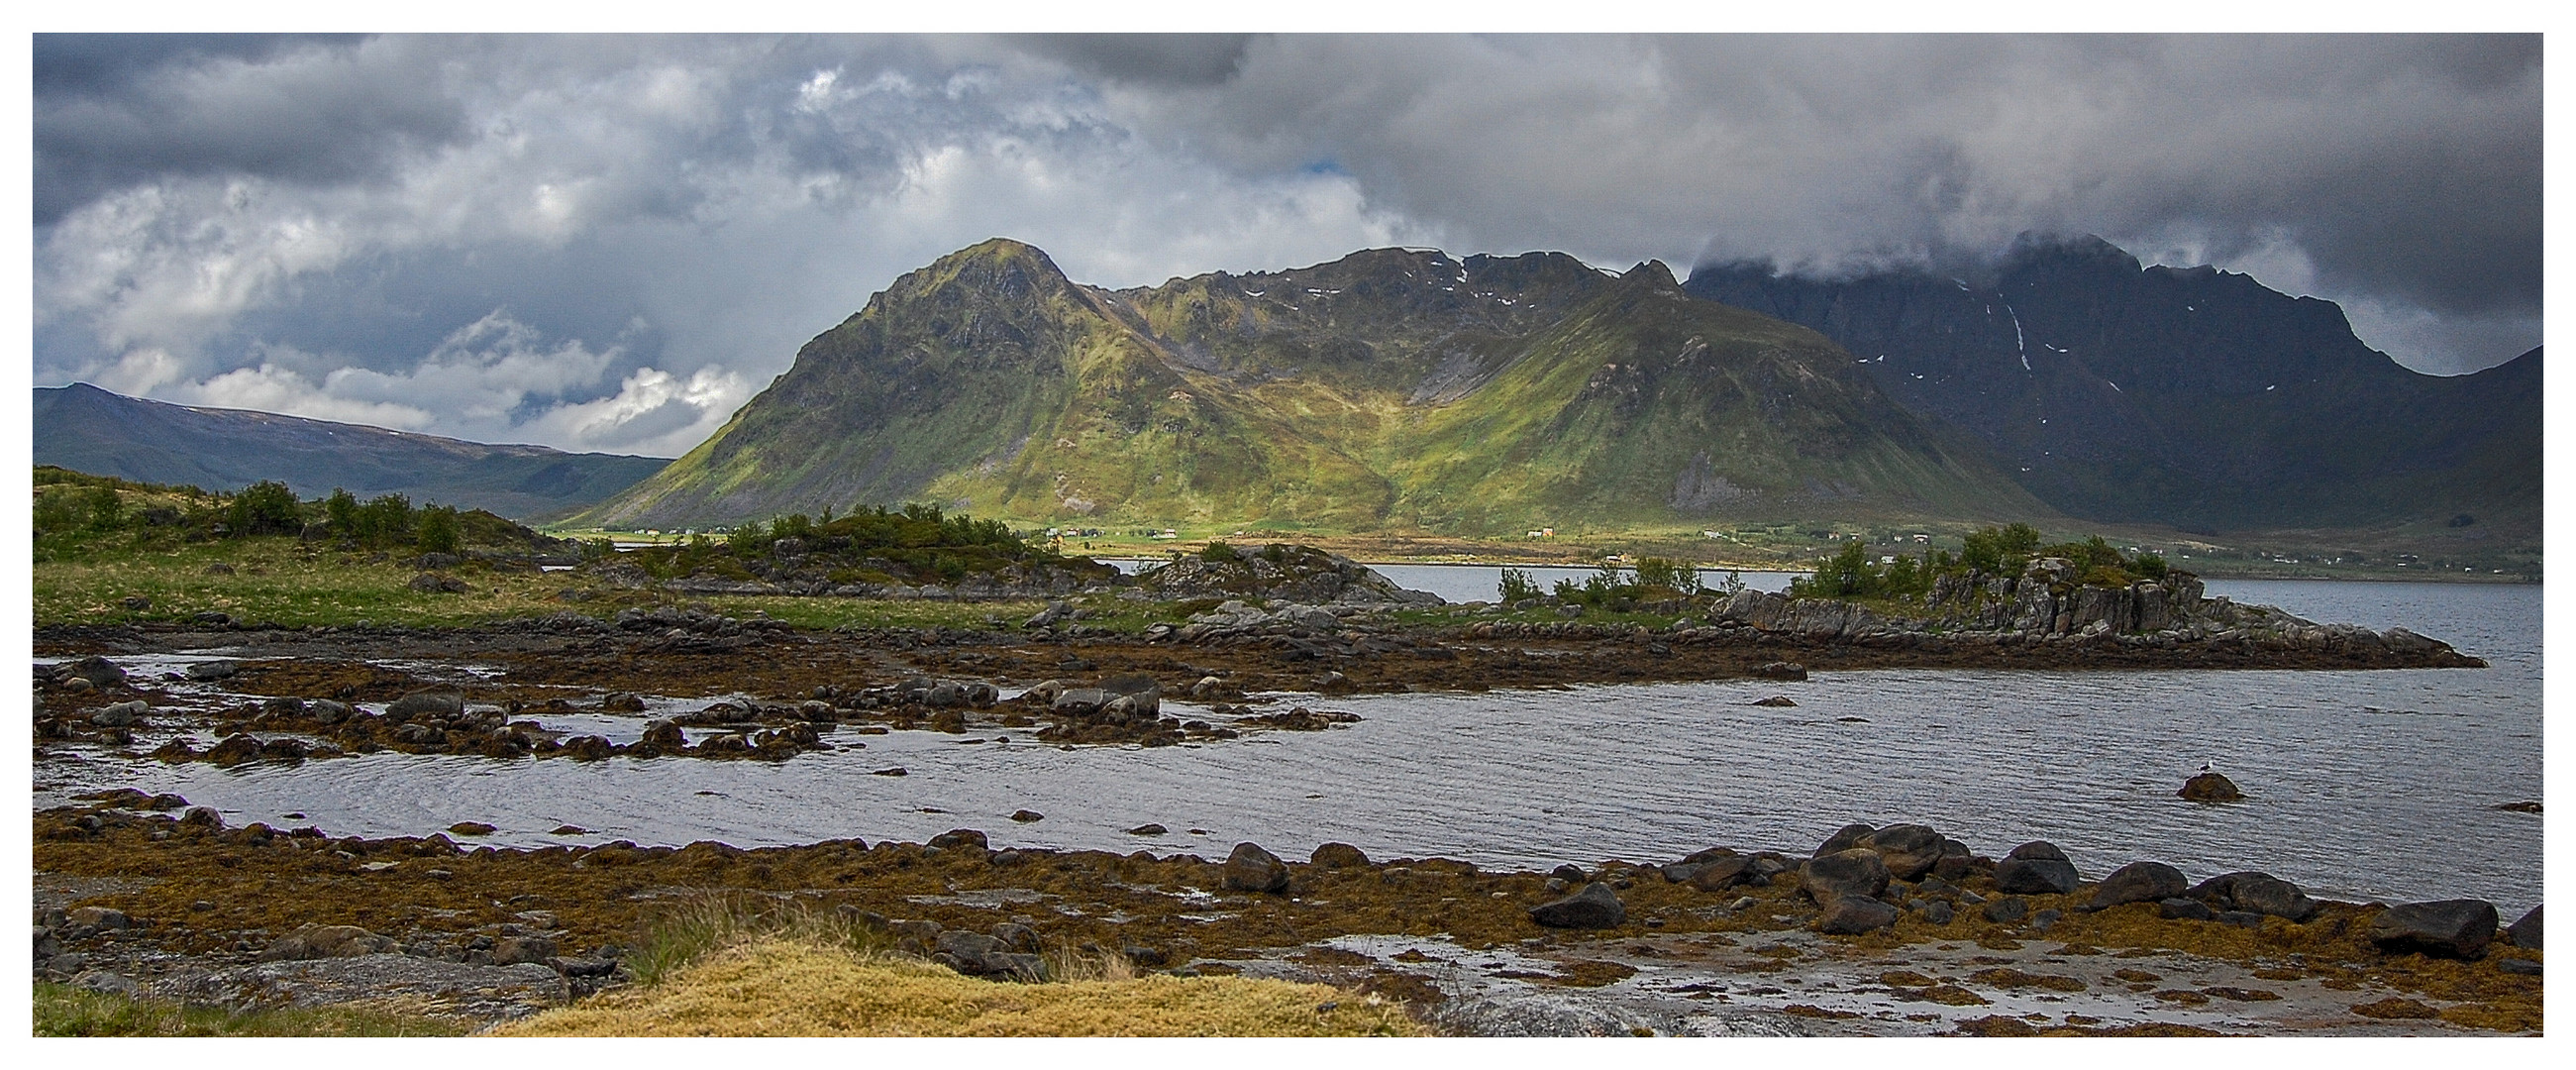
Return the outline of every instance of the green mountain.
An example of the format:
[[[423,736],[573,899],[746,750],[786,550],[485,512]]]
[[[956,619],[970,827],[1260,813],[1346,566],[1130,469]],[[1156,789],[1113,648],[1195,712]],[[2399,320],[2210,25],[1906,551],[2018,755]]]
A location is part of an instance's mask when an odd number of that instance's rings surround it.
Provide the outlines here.
[[[1250,524],[1319,530],[1411,528],[1468,533],[1792,517],[2045,517],[2053,512],[2008,480],[1973,436],[1933,428],[1892,403],[1845,351],[1811,330],[1687,295],[1660,262],[1613,275],[1558,253],[1456,260],[1436,251],[1370,250],[1312,268],[1240,276],[1217,273],[1119,292],[1076,284],[1035,247],[995,238],[908,274],[800,350],[795,364],[706,443],[576,520],[615,527],[712,525],[791,512],[926,499],[982,516],[1102,525]]]
[[[190,407],[120,395],[81,382],[33,391],[34,462],[135,481],[230,491],[264,480],[281,480],[306,499],[343,487],[364,498],[399,492],[418,504],[436,502],[537,523],[597,504],[663,466],[662,458],[564,452],[534,445],[495,445],[254,411]]]

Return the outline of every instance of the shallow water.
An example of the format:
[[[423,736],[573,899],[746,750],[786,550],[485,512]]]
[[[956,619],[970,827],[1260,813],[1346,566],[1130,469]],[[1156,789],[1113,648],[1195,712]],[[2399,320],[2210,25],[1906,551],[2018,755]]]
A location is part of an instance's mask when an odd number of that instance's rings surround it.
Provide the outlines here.
[[[1745,681],[1457,695],[1363,695],[1312,704],[1359,713],[1360,723],[1322,733],[1267,732],[1202,747],[1075,750],[922,732],[827,737],[856,747],[775,764],[697,760],[515,761],[392,754],[230,770],[101,756],[39,767],[39,806],[70,789],[120,785],[181,793],[239,823],[299,812],[333,834],[420,835],[469,818],[501,826],[492,843],[722,840],[744,846],[851,836],[919,840],[954,827],[984,828],[998,845],[1196,852],[1214,859],[1247,838],[1294,858],[1331,839],[1355,843],[1375,857],[1441,855],[1512,868],[1611,858],[1661,862],[1710,844],[1807,851],[1846,821],[1924,821],[1990,855],[2032,838],[2057,842],[2089,876],[2138,858],[2163,859],[2194,877],[2258,867],[2336,898],[2485,897],[2513,916],[2541,899],[2541,818],[2488,807],[2542,796],[2539,587],[2249,581],[2211,583],[2212,593],[2279,605],[2312,619],[2413,627],[2495,662],[2486,670],[2087,673],[1924,670],[1819,673],[1804,683]],[[2185,804],[2173,791],[2204,762],[2213,762],[2252,797],[2228,807]],[[537,715],[552,727],[632,737],[640,718]],[[1150,821],[1174,831],[1148,839],[1120,831]],[[1791,709],[1749,705],[1772,693],[1794,697]],[[1025,807],[1047,818],[1016,826],[1006,816]],[[545,831],[569,822],[592,834],[556,838]]]

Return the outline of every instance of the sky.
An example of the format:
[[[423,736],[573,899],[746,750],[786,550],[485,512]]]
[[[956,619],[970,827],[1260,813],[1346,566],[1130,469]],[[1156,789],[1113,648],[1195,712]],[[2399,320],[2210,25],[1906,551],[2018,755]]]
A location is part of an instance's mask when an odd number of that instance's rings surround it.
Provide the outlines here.
[[[265,410],[478,440],[663,457],[685,453],[791,364],[799,345],[849,316],[903,272],[994,235],[1035,243],[1078,281],[1121,288],[1201,273],[1302,267],[1371,246],[1436,246],[1457,255],[1558,249],[1604,267],[1761,259],[1814,275],[1993,257],[2023,234],[2099,234],[2154,264],[2211,264],[2342,304],[2362,339],[2419,371],[2453,375],[2517,356],[2541,340],[2541,49],[2537,35],[2089,36],[575,36],[189,37],[35,35],[33,53],[34,385],[79,382],[184,404]]]

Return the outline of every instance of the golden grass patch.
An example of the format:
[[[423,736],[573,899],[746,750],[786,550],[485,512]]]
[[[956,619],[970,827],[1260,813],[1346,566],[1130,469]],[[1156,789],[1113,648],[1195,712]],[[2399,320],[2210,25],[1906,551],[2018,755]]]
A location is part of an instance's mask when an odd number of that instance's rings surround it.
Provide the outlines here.
[[[869,955],[810,941],[771,938],[719,952],[673,973],[659,985],[615,991],[505,1027],[499,1035],[530,1036],[1408,1036],[1424,1034],[1396,1004],[1319,985],[1242,978],[1149,976],[1130,980],[1032,984],[986,982],[916,960]]]

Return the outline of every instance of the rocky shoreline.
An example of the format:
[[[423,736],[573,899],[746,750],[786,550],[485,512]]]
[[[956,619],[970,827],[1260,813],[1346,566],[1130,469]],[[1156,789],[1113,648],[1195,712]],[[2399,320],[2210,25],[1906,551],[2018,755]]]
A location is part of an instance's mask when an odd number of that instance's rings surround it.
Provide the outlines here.
[[[980,830],[961,829],[920,844],[849,839],[745,851],[717,842],[512,849],[464,846],[445,834],[372,840],[257,824],[236,828],[182,800],[125,790],[35,815],[38,975],[100,990],[245,1007],[401,996],[481,1024],[508,1020],[632,977],[624,961],[658,918],[714,895],[842,913],[881,933],[893,948],[1006,984],[1042,973],[1041,949],[1120,954],[1145,970],[1315,978],[1404,1000],[1421,1020],[1454,1033],[2374,1033],[2537,1032],[2541,1026],[2540,910],[2502,928],[2493,906],[2473,900],[2404,904],[2326,902],[2259,871],[2190,876],[2152,859],[2085,875],[2049,843],[2026,843],[1992,857],[1919,824],[1849,825],[1809,852],[1711,846],[1670,860],[1570,861],[1551,872],[1495,872],[1448,858],[1372,860],[1350,844],[1325,844],[1300,863],[1242,843],[1226,858],[994,846]]]

